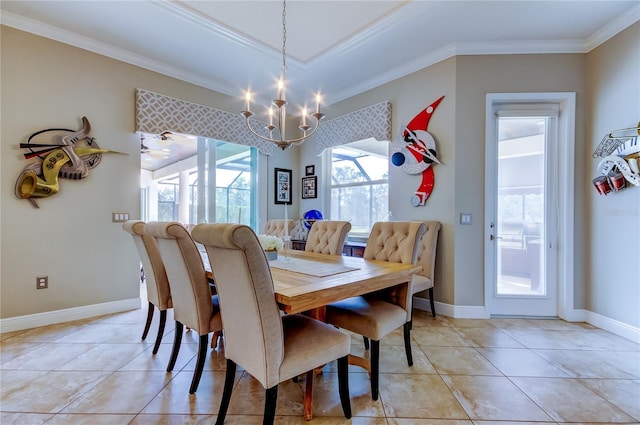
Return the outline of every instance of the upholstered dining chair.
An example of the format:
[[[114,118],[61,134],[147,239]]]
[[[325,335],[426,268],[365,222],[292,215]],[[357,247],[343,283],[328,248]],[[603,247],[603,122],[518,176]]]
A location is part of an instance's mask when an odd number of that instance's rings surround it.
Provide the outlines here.
[[[441,228],[441,223],[437,221],[425,221],[426,230],[420,242],[417,261],[422,267],[421,271],[414,274],[411,281],[412,295],[427,290],[429,297],[432,316],[435,317],[436,315],[433,290],[435,279],[435,262],[436,256],[438,235]]]
[[[167,373],[172,371],[179,353],[184,325],[199,334],[199,346],[196,365],[189,392],[192,395],[197,389],[205,363],[208,345],[208,334],[214,332],[214,340],[218,337],[223,329],[219,310],[218,295],[212,295],[202,258],[194,241],[188,231],[182,224],[175,222],[148,222],[144,228],[145,233],[155,238],[164,263],[172,295],[175,323],[175,333],[172,353],[167,369]]]
[[[335,255],[341,255],[343,250],[344,245],[347,234],[351,229],[351,224],[346,221],[337,221],[323,220],[314,222],[308,234],[305,247],[305,251]]]
[[[379,343],[381,339],[399,327],[403,327],[405,348],[408,365],[412,367],[413,363],[410,340],[410,326],[412,303],[412,296],[409,283],[391,289],[354,297],[330,304],[326,308],[326,322],[363,336],[366,344],[371,340],[370,361],[371,392],[373,400],[378,400],[379,374]],[[374,224],[363,255],[364,259],[416,264],[420,239],[424,233],[426,226],[421,222],[395,222],[378,222]]]
[[[267,235],[281,237],[281,238],[285,236],[285,226],[287,226],[287,231],[290,236],[295,226],[295,220],[289,219],[290,220],[280,219],[273,219],[267,221],[262,233]]]
[[[164,332],[166,320],[167,309],[172,308],[172,302],[170,288],[162,259],[159,252],[155,238],[149,236],[144,233],[144,222],[139,220],[127,220],[123,225],[123,229],[131,234],[139,256],[144,272],[148,304],[147,318],[141,339],[146,340],[154,314],[155,307],[157,307],[160,313],[158,330],[152,354],[156,355],[160,346]]]
[[[204,245],[210,258],[220,300],[222,320],[225,334],[225,353],[227,360],[225,385],[216,424],[223,424],[231,397],[235,377],[236,365],[240,365],[266,389],[263,424],[273,424],[275,414],[278,384],[337,359],[339,394],[345,418],[351,418],[351,412],[348,383],[348,356],[350,349],[350,337],[344,332],[318,320],[299,314],[281,315],[276,302],[272,277],[265,255],[253,230],[245,225],[231,224],[199,224],[192,231],[193,238]]]

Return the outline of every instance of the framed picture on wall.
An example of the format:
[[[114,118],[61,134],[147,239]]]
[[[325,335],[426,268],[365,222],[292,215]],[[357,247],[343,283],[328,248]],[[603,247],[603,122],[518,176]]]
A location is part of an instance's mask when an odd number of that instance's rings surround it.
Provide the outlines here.
[[[291,190],[292,182],[292,171],[288,169],[275,168],[275,179],[274,177],[275,185],[274,195],[275,197],[275,204],[292,204],[292,195],[291,197],[292,189]]]
[[[313,165],[307,165],[305,168],[305,176],[313,176],[315,173],[315,166]]]
[[[317,176],[313,176],[307,177],[302,178],[302,198],[304,199],[313,198],[317,198]]]

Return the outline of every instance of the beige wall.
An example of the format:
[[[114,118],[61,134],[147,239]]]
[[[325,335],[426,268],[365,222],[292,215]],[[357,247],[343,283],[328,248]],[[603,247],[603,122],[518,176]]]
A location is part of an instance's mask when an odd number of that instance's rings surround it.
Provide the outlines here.
[[[582,176],[582,159],[584,155],[584,106],[585,94],[584,71],[584,54],[551,54],[547,55],[520,55],[464,56],[458,57],[456,85],[458,95],[456,113],[456,178],[455,182],[456,214],[470,211],[473,215],[473,226],[458,226],[455,236],[456,305],[484,305],[484,263],[483,252],[484,236],[485,116],[485,101],[487,93],[532,92],[577,92],[576,122],[576,176]],[[581,233],[577,231],[576,252],[577,264],[581,264],[583,256],[580,252]],[[581,178],[576,178],[576,192],[579,197],[585,184]],[[581,288],[583,282],[581,270],[576,268],[576,281]],[[576,201],[577,222],[582,223],[580,203]]]
[[[640,328],[640,188],[632,187],[607,196],[598,196],[590,181],[599,174],[597,167],[599,159],[593,159],[591,155],[604,135],[616,129],[634,127],[640,120],[640,23],[636,23],[611,40],[587,54],[587,85],[589,89],[586,111],[585,170],[579,178],[584,182],[585,214],[584,230],[587,260],[584,264],[586,287],[584,308],[604,316]]]
[[[139,218],[140,157],[139,140],[135,133],[135,88],[142,88],[177,98],[233,112],[242,107],[242,101],[209,90],[38,36],[1,26],[1,52],[2,120],[0,153],[1,169],[1,207],[0,211],[1,261],[1,318],[6,318],[135,298],[139,296],[137,254],[129,235],[122,231],[120,224],[111,222],[111,212],[128,212],[131,218]],[[82,181],[61,180],[61,191],[54,196],[40,201],[40,209],[33,208],[28,201],[16,199],[13,185],[26,163],[18,146],[33,132],[50,127],[79,128],[82,116],[87,116],[92,126],[92,134],[103,148],[124,152],[128,155],[105,154],[100,164]],[[49,275],[49,290],[36,290],[35,277]]]
[[[232,112],[240,108],[240,100],[59,43],[2,26],[2,102],[0,211],[2,318],[138,297],[137,266],[135,248],[118,224],[111,223],[111,211],[129,212],[134,219],[139,213],[139,142],[134,132],[134,90],[138,87]],[[424,207],[410,207],[409,198],[418,183],[416,178],[390,167],[390,209],[398,219],[414,220],[433,219],[443,222],[437,267],[436,301],[458,306],[483,306],[484,99],[487,92],[577,91],[576,138],[576,281],[575,306],[638,327],[638,199],[640,189],[631,189],[606,197],[597,197],[591,186],[595,165],[590,155],[605,131],[633,125],[639,120],[638,53],[638,23],[589,54],[470,56],[452,58],[329,107],[324,112],[332,118],[387,99],[393,104],[393,136],[397,136],[400,126],[440,96],[445,96],[428,126],[437,141],[442,164],[435,167],[436,188]],[[30,133],[48,127],[77,127],[83,114],[91,120],[93,133],[102,147],[125,152],[130,155],[107,155],[86,181],[63,181],[61,193],[42,201],[39,211],[13,195],[13,183],[26,163],[17,147]],[[324,198],[300,201],[299,184],[305,165],[314,164],[321,181],[322,163],[309,141],[302,146],[266,159],[268,167],[260,172],[260,180],[267,181],[267,216],[282,217],[282,207],[273,206],[273,167],[292,168],[295,187],[290,217],[312,208],[323,209]],[[35,291],[35,277],[46,273],[50,279],[50,289]],[[472,212],[473,226],[459,226],[458,213]],[[610,211],[633,211],[622,217]],[[633,236],[621,243],[622,235]]]
[[[392,136],[397,137],[403,124],[407,123],[418,113],[440,97],[445,96],[429,123],[429,131],[435,138],[438,148],[438,156],[444,165],[435,165],[435,186],[430,198],[423,207],[411,207],[410,200],[420,182],[419,177],[409,175],[403,172],[397,167],[389,166],[389,208],[397,220],[437,220],[443,224],[439,240],[436,274],[435,299],[450,304],[454,304],[454,280],[455,276],[453,260],[454,209],[455,159],[455,115],[456,93],[455,83],[456,59],[449,59],[415,73],[326,108],[324,112],[332,118],[387,100],[392,102]],[[305,143],[301,152],[301,166],[310,164],[315,160],[317,174],[321,163],[315,155],[315,145]],[[324,213],[326,209],[319,200],[315,205]],[[310,202],[302,207],[305,212],[311,204]]]

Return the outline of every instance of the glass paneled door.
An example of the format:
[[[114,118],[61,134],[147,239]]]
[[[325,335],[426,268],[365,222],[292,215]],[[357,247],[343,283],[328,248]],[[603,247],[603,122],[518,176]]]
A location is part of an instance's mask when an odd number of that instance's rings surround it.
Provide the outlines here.
[[[487,141],[487,149],[491,151],[491,157],[487,153],[487,167],[492,170],[486,181],[492,185],[487,192],[487,201],[495,208],[488,208],[488,246],[491,274],[491,291],[487,291],[488,303],[491,315],[534,316],[557,316],[557,274],[555,270],[555,236],[557,224],[555,181],[557,177],[554,154],[557,144],[557,107],[541,105],[531,105],[526,110],[520,105],[513,110],[507,105],[499,105],[493,112],[495,118],[493,138]]]

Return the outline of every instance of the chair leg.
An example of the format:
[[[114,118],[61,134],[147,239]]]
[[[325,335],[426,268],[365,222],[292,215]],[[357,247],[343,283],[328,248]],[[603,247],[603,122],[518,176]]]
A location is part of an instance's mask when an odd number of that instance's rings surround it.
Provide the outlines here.
[[[436,317],[435,306],[434,300],[434,296],[433,287],[429,288],[428,291],[430,301],[430,305],[433,317]]]
[[[208,334],[200,335],[199,342],[199,347],[196,366],[192,380],[191,386],[189,392],[191,394],[195,393],[199,384],[202,373],[207,355],[208,345]]]
[[[371,380],[371,384],[372,400],[378,400],[379,378],[379,350],[380,342],[377,340],[371,340],[370,365],[371,363],[371,374],[370,378]]]
[[[226,366],[226,371],[225,382],[221,401],[217,418],[216,425],[223,425],[225,419],[229,404],[234,383],[235,379],[236,365],[232,360],[227,359]]]
[[[370,347],[369,340],[367,337],[363,337],[365,350],[369,350]]]
[[[265,399],[265,404],[263,420],[263,425],[273,425],[274,421],[277,401],[278,385],[276,385],[266,390]]]
[[[211,342],[211,348],[214,349],[218,346],[218,341],[222,338],[223,334],[223,332],[221,331],[215,331],[213,334]]]
[[[167,312],[166,310],[161,310],[160,313],[160,320],[158,330],[154,347],[153,352],[154,356],[158,352],[163,336],[165,327]]]
[[[167,372],[171,372],[175,365],[178,355],[180,348],[183,330],[183,324],[176,320],[175,323],[175,331],[174,342],[172,351],[171,356],[167,368]]]
[[[413,364],[410,333],[411,327],[411,322],[406,322],[403,327],[404,335],[404,341],[407,360],[409,366],[412,366]]]
[[[348,366],[348,355],[338,359],[338,370],[339,392],[341,403],[345,418],[350,419],[352,415],[351,410],[349,389]]]
[[[153,317],[155,307],[150,301],[148,304],[148,310],[147,317],[145,325],[141,339],[144,341],[146,338],[148,334]]]

